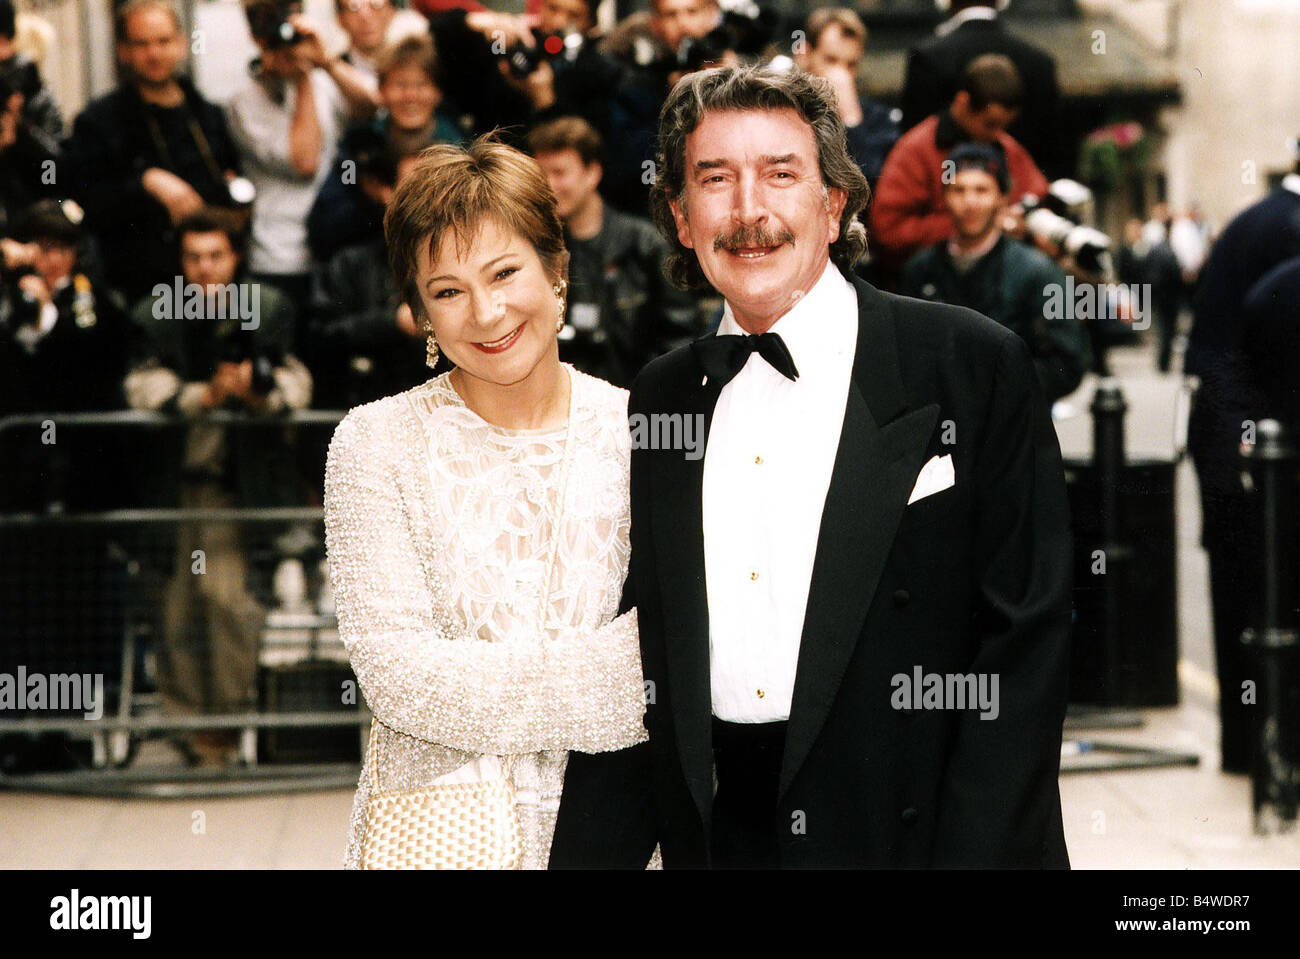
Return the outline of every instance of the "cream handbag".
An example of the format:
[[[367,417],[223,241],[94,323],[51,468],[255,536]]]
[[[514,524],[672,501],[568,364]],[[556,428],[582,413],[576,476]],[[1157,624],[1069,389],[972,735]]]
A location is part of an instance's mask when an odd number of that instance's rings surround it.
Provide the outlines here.
[[[522,860],[522,838],[510,773],[512,764],[508,758],[504,764],[504,776],[483,781],[437,784],[414,790],[381,792],[379,786],[378,721],[372,723],[369,739],[371,793],[366,808],[366,825],[361,864],[363,869],[520,869]]]
[[[474,782],[437,783],[414,790],[382,792],[379,787],[378,720],[372,722],[369,738],[370,794],[366,808],[366,825],[361,854],[362,869],[520,869],[522,865],[522,836],[511,776],[514,757],[504,757],[502,776]],[[538,632],[544,629],[550,589],[557,553],[573,443],[575,414],[571,391],[568,427],[560,479],[559,504],[543,583]]]

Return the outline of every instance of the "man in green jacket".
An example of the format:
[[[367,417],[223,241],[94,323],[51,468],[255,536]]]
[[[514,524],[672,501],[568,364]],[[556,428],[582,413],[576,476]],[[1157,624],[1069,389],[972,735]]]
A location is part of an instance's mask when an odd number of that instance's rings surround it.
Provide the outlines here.
[[[956,226],[955,236],[915,255],[905,267],[900,291],[903,295],[968,307],[991,318],[1021,336],[1029,345],[1041,386],[1049,402],[1073,392],[1089,366],[1090,352],[1083,320],[1072,315],[1072,309],[1055,309],[1062,301],[1067,279],[1059,266],[1044,254],[1002,232],[1009,180],[1004,159],[996,147],[972,142],[953,149],[944,171],[946,204]]]

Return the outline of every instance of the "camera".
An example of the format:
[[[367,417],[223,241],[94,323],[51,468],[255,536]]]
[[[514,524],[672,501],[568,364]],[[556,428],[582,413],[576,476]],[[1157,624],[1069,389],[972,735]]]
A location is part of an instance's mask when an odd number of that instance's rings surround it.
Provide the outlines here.
[[[522,80],[536,71],[544,60],[552,60],[562,57],[570,61],[576,58],[586,40],[578,30],[565,33],[551,33],[533,29],[534,46],[530,48],[520,44],[510,48],[502,55],[506,61],[511,75]]]
[[[241,363],[249,359],[252,364],[251,388],[260,395],[267,395],[275,388],[274,369],[283,362],[283,357],[273,355],[259,348],[255,340],[255,331],[243,329],[237,321],[222,322],[218,329],[218,347],[215,355],[218,362]]]
[[[301,12],[301,3],[296,0],[264,0],[248,7],[246,11],[251,35],[270,50],[282,49],[293,45],[304,38],[288,20],[288,17]]]
[[[1044,197],[1026,196],[1022,202],[1026,230],[1034,238],[1045,242],[1060,251],[1060,256],[1081,271],[1107,277],[1111,272],[1110,239],[1105,233],[1081,222],[1087,216],[1092,204],[1092,193],[1087,187],[1072,180],[1062,179],[1053,182]]]
[[[721,3],[722,13],[718,26],[702,37],[684,37],[668,67],[669,71],[691,72],[716,63],[729,51],[743,58],[756,58],[762,55],[767,46],[772,43],[779,23],[779,16],[772,10],[761,7],[750,0],[737,3]]]

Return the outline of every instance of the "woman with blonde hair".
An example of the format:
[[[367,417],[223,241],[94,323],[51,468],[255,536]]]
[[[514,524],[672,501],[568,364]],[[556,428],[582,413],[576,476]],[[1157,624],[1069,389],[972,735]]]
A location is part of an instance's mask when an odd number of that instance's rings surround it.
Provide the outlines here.
[[[440,351],[455,367],[414,389],[355,408],[340,423],[331,442],[325,486],[326,533],[340,632],[374,720],[353,812],[346,864],[351,867],[546,866],[568,751],[601,752],[624,748],[647,738],[635,610],[617,615],[629,557],[629,440],[625,392],[558,361],[557,333],[564,321],[567,255],[553,195],[540,168],[527,156],[486,136],[463,148],[445,145],[430,147],[401,181],[384,220],[390,258],[404,301],[427,334],[430,366]]]

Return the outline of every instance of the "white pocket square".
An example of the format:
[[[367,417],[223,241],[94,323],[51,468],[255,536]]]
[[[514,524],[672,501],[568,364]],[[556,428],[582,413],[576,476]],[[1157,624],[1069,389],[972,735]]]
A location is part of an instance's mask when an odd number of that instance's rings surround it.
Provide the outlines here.
[[[914,487],[908,500],[908,504],[953,486],[955,482],[954,469],[950,453],[939,456],[935,456],[925,463],[918,475]]]

